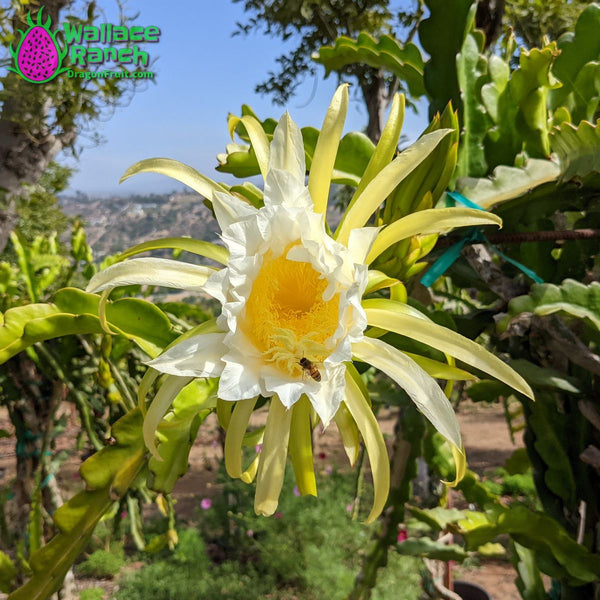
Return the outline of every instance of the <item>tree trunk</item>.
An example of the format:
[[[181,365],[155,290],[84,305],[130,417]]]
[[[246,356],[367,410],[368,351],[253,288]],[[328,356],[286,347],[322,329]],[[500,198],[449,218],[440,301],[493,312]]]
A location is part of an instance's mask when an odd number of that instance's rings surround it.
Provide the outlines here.
[[[38,484],[39,477],[44,477],[41,469],[44,455],[50,445],[49,441],[51,433],[54,413],[62,395],[62,384],[50,384],[38,371],[34,363],[27,357],[22,355],[13,359],[7,364],[11,381],[12,389],[6,402],[11,420],[16,429],[16,478],[13,490],[14,498],[14,517],[11,524],[15,539],[25,539],[34,493]]]
[[[1,80],[6,96],[0,111],[0,189],[5,196],[5,201],[24,192],[23,184],[36,184],[50,163],[64,147],[72,143],[76,135],[74,125],[57,128],[53,131],[48,122],[53,106],[53,100],[46,86],[33,84],[23,79],[16,73],[10,72]],[[10,204],[7,210],[0,212],[0,252],[4,249],[9,235],[16,223],[15,206]],[[59,23],[59,16],[61,9],[70,4],[72,0],[46,0],[43,7],[43,19],[51,17],[51,27],[54,31]],[[16,45],[20,40],[20,34],[17,30],[26,28],[16,15],[13,19]],[[33,9],[31,17],[34,23],[39,10]]]
[[[375,143],[379,142],[385,121],[385,111],[389,103],[389,95],[387,89],[384,72],[383,70],[376,71],[372,70],[372,76],[359,77],[360,84],[364,99],[368,112],[367,136]]]

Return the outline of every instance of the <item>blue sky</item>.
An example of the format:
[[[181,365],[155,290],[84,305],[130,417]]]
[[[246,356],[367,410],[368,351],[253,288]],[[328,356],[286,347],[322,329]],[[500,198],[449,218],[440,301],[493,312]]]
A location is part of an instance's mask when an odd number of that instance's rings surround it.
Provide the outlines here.
[[[183,187],[166,177],[148,174],[139,175],[119,186],[118,180],[127,167],[140,159],[161,156],[183,161],[215,179],[232,182],[227,176],[215,172],[216,154],[222,152],[229,141],[225,119],[230,111],[239,114],[242,103],[249,104],[261,118],[280,116],[284,109],[254,92],[255,84],[266,78],[268,71],[276,69],[275,59],[286,47],[281,41],[258,32],[245,36],[230,37],[237,21],[247,21],[241,6],[228,0],[182,0],[166,5],[163,0],[128,0],[129,12],[139,12],[138,25],[158,25],[161,30],[160,42],[146,45],[152,57],[158,57],[155,65],[156,81],[134,97],[128,106],[118,109],[110,119],[97,124],[94,130],[106,140],[98,147],[85,147],[77,162],[62,155],[59,160],[78,169],[71,179],[70,191],[79,190],[92,195],[127,195],[131,193],[166,192]],[[300,126],[312,125],[319,128],[337,83],[334,75],[324,80],[324,69],[319,66],[317,78],[308,77],[286,107]],[[346,131],[363,129],[367,121],[365,109],[354,91],[346,123]],[[403,134],[414,140],[426,124],[425,117],[408,112]],[[113,2],[106,0],[100,5],[109,6]]]

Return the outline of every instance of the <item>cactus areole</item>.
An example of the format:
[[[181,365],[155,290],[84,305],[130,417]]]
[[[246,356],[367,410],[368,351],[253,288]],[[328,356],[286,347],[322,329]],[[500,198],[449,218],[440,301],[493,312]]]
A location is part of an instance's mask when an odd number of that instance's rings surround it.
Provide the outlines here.
[[[29,28],[24,32],[18,29],[21,39],[15,51],[11,44],[10,51],[15,63],[15,68],[9,67],[11,71],[15,72],[28,81],[36,84],[48,82],[66,69],[60,67],[67,51],[65,47],[61,49],[56,39],[57,32],[50,31],[51,20],[49,16],[44,24],[42,21],[42,9],[39,9],[35,24],[32,20],[29,12],[27,16],[27,21]]]

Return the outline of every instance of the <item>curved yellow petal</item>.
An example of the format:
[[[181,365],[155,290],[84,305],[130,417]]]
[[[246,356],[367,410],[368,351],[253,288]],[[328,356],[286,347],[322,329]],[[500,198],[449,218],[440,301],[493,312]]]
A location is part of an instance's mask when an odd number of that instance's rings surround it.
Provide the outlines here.
[[[387,288],[391,288],[401,283],[399,280],[388,276],[383,272],[376,270],[368,270],[368,282],[363,295],[367,295],[374,292]]]
[[[154,437],[158,426],[170,406],[177,395],[193,378],[172,376],[167,376],[158,391],[145,416],[142,430],[144,439],[146,446],[152,455],[159,461],[163,460],[157,450]]]
[[[241,478],[242,481],[248,484],[252,483],[252,482],[256,476],[260,459],[260,454],[257,454],[253,461],[251,463],[247,470],[242,473]]]
[[[349,460],[350,466],[353,466],[358,458],[360,446],[359,432],[356,424],[345,404],[343,402],[338,409],[334,419],[342,440],[346,454]]]
[[[148,368],[138,386],[138,406],[143,416],[147,414],[146,399],[147,395],[156,379],[162,374],[152,368]]]
[[[325,117],[316,145],[311,165],[308,181],[308,188],[314,204],[314,211],[321,214],[326,212],[332,174],[346,116],[348,105],[348,84],[343,84],[337,88]]]
[[[234,404],[232,401],[228,401],[218,398],[216,406],[216,412],[219,425],[222,429],[226,430],[228,429]]]
[[[445,481],[441,482],[450,487],[456,487],[464,477],[466,473],[466,455],[463,447],[459,448],[450,443],[451,449],[456,468],[455,479],[451,482]]]
[[[342,244],[347,245],[350,231],[355,228],[364,226],[369,218],[399,184],[404,179],[416,169],[442,141],[446,136],[451,134],[455,130],[447,129],[441,129],[423,136],[380,171],[376,177],[369,183],[355,204],[346,212],[345,217],[336,230],[334,238]]]
[[[193,168],[185,164],[175,160],[166,158],[152,158],[140,161],[129,167],[120,179],[119,184],[137,173],[156,173],[165,175],[179,181],[197,192],[210,201],[214,191],[219,191],[223,192],[228,191],[226,187],[201,174]]]
[[[436,360],[409,352],[403,351],[404,355],[405,354],[413,360],[432,377],[438,379],[442,379],[458,381],[462,381],[477,380],[476,376],[462,369],[458,368],[451,364],[444,363]]]
[[[368,363],[392,378],[397,384],[405,390],[417,407],[442,435],[453,444],[458,447],[462,446],[459,426],[451,404],[435,380],[424,371],[421,367],[405,354],[392,346],[378,339],[365,338],[359,342],[353,344],[352,349],[353,354],[358,360]]]
[[[301,495],[311,495],[316,496],[317,492],[313,461],[311,428],[310,423],[310,410],[311,406],[307,397],[303,395],[294,405],[291,409],[292,413],[289,446],[289,452],[295,474],[296,482]]]
[[[368,324],[374,327],[380,328],[406,336],[426,344],[462,361],[495,377],[529,398],[534,399],[533,392],[525,380],[508,365],[478,344],[449,329],[436,324],[426,319],[417,317],[412,313],[413,309],[402,303],[384,299],[372,299],[363,301],[362,305],[365,310]]]
[[[242,465],[242,448],[244,436],[249,423],[249,419],[256,404],[258,397],[245,400],[241,400],[236,403],[232,413],[226,433],[224,454],[226,470],[230,477],[235,478],[240,478],[243,472]]]
[[[392,103],[387,121],[374,152],[348,205],[346,211],[354,205],[366,187],[385,166],[390,163],[396,152],[403,124],[405,112],[405,98],[403,94],[395,94]]]
[[[358,427],[363,438],[371,467],[374,489],[374,497],[372,509],[365,522],[370,524],[380,515],[385,505],[389,493],[390,479],[390,471],[389,460],[385,443],[377,421],[361,390],[360,386],[348,369],[346,375],[345,403]]]
[[[229,125],[230,132],[232,132],[240,121],[245,127],[254,151],[256,155],[257,160],[263,179],[267,177],[270,151],[268,138],[261,124],[254,116],[249,115],[245,115],[240,118],[235,116],[230,116]]]
[[[265,516],[273,515],[277,507],[285,473],[286,460],[288,449],[292,411],[285,408],[276,395],[271,398],[259,464],[257,478],[254,507],[257,514]]]
[[[427,209],[410,214],[392,223],[383,229],[376,238],[366,259],[366,263],[369,264],[388,248],[399,241],[417,235],[424,235],[444,233],[458,227],[493,224],[501,226],[502,222],[501,218],[494,214],[475,209],[463,208],[443,208],[439,209]]]
[[[117,256],[116,261],[119,262],[137,254],[148,251],[159,249],[175,249],[184,250],[213,260],[224,265],[228,265],[229,252],[225,247],[217,245],[213,243],[186,237],[168,237],[149,241],[138,244],[126,250]]]
[[[196,265],[169,259],[146,257],[148,258],[136,258],[109,266],[93,276],[87,286],[86,291],[96,293],[105,290],[128,285],[152,285],[198,291],[202,291],[207,279],[218,270],[211,267]]]

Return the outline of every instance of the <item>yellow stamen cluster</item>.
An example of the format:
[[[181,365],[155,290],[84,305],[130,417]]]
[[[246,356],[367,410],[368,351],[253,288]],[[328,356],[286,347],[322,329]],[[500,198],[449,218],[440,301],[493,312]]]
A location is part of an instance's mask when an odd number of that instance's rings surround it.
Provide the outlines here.
[[[288,374],[300,376],[303,372],[299,362],[302,357],[314,362],[321,362],[332,352],[325,342],[334,334],[339,322],[339,294],[327,301],[323,301],[323,293],[327,287],[327,281],[310,263],[293,261],[286,258],[290,245],[281,256],[275,257],[269,252],[265,255],[261,269],[255,280],[246,305],[246,313],[243,326],[246,334],[269,361]]]

